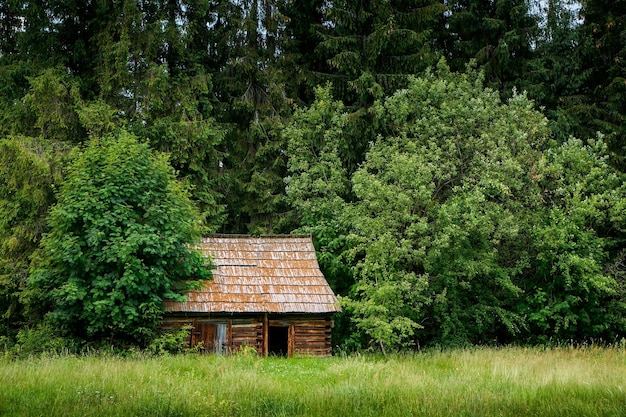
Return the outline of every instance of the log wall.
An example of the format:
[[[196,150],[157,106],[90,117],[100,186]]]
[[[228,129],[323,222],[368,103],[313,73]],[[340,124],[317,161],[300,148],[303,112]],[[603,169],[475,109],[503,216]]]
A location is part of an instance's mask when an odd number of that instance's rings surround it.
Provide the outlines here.
[[[315,320],[299,321],[294,323],[294,354],[306,356],[331,356],[331,337],[332,321],[329,319],[323,319],[321,320]]]
[[[232,336],[229,347],[230,353],[238,350],[245,346],[254,348],[259,353],[261,353],[263,334],[263,328],[262,323],[257,318],[252,319],[233,319],[232,322],[231,332]]]
[[[328,356],[332,355],[331,342],[331,331],[333,323],[329,316],[291,315],[259,315],[251,317],[238,317],[234,316],[224,317],[168,317],[164,320],[163,328],[181,328],[187,325],[190,329],[187,341],[188,347],[193,347],[202,342],[205,351],[211,353],[219,351],[216,341],[218,324],[226,325],[225,338],[222,343],[221,353],[232,353],[246,346],[254,348],[259,355],[268,355],[268,344],[269,327],[286,327],[287,336],[287,356]]]

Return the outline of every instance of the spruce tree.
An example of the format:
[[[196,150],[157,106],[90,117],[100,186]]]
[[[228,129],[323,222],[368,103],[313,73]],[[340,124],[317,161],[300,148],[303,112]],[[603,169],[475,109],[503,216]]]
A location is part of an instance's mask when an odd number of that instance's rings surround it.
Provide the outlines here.
[[[339,150],[349,172],[353,172],[362,161],[368,145],[373,139],[372,115],[368,110],[374,102],[385,94],[407,85],[408,75],[419,73],[435,63],[434,34],[445,8],[441,2],[429,0],[407,0],[382,2],[366,0],[354,1],[337,0],[329,3],[325,9],[325,19],[322,26],[323,40],[316,51],[325,59],[327,67],[318,77],[318,83],[331,82],[335,98],[340,99],[352,112],[347,122],[350,126],[348,135]]]
[[[578,121],[589,117],[584,113],[587,107],[583,104],[589,100],[583,93],[583,87],[591,72],[589,68],[584,68],[584,52],[589,46],[589,40],[584,37],[578,22],[578,13],[573,0],[550,0],[538,11],[542,19],[541,28],[535,40],[534,57],[527,62],[528,70],[520,86],[524,90],[534,99],[537,105],[543,107],[546,115],[550,120],[552,131],[558,141],[564,142],[572,135],[584,135]]]
[[[193,195],[208,219],[208,226],[214,230],[222,223],[223,213],[217,192],[219,153],[217,148],[223,136],[223,130],[214,122],[212,101],[213,85],[208,71],[204,66],[207,61],[207,43],[200,40],[206,33],[205,7],[198,2],[142,2],[126,1],[116,5],[105,29],[96,34],[99,51],[98,84],[100,99],[122,114],[128,129],[138,136],[148,141],[154,149],[170,153],[172,165],[177,169],[180,177],[184,178],[194,185]]]
[[[582,3],[583,7],[580,13],[585,17],[581,29],[585,37],[589,42],[583,45],[589,45],[583,52],[585,56],[584,69],[590,71],[590,75],[585,81],[583,92],[588,98],[590,107],[586,118],[580,120],[580,126],[588,132],[588,137],[593,137],[593,133],[597,130],[607,133],[607,139],[613,152],[614,162],[622,171],[626,170],[626,45],[624,38],[626,34],[626,1],[622,0],[608,2],[593,0],[587,0]]]
[[[222,149],[224,153],[223,166],[226,179],[221,190],[228,208],[228,220],[220,230],[232,232],[277,232],[285,229],[281,222],[287,210],[284,200],[284,186],[283,179],[286,165],[283,142],[279,133],[282,124],[291,114],[299,93],[297,71],[294,71],[296,55],[288,52],[293,50],[287,26],[290,19],[284,12],[290,2],[271,0],[251,0],[230,4],[229,8],[220,9],[226,15],[217,17],[217,22],[226,21],[229,29],[225,28],[225,40],[218,45],[222,48],[218,53],[226,64],[212,73],[219,101],[216,105],[219,121],[229,128]]]
[[[432,65],[435,56],[432,46],[433,29],[444,9],[440,2],[428,0],[411,0],[382,2],[365,0],[359,1],[347,1],[339,0],[331,3],[326,10],[325,28],[323,41],[318,47],[327,61],[329,77],[333,82],[337,96],[349,105],[355,104],[366,105],[376,98],[378,89],[389,93],[400,86],[406,85],[406,75],[420,72]]]
[[[462,71],[471,59],[475,59],[480,67],[484,70],[487,82],[492,86],[509,95],[512,87],[519,84],[520,80],[525,77],[527,60],[532,57],[531,41],[536,34],[537,26],[536,19],[530,14],[527,0],[453,0],[448,2],[448,9],[444,17],[446,32],[442,37],[443,49],[452,69]]]
[[[60,159],[48,144],[36,139],[21,137],[8,137],[0,139],[0,315],[3,319],[0,323],[0,335],[11,339],[20,328],[29,323],[23,302],[30,265],[30,259],[38,245],[43,233],[47,231],[46,222],[49,209],[55,201],[54,190],[56,185],[61,182],[59,165]]]

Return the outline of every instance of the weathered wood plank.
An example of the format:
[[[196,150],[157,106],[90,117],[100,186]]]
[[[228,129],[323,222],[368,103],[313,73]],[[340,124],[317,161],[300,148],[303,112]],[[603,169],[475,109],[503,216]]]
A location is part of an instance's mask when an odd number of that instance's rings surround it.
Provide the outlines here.
[[[323,328],[311,329],[307,329],[297,328],[296,326],[295,330],[296,334],[325,334],[327,333],[325,329]]]
[[[305,344],[300,344],[296,342],[295,346],[293,346],[297,349],[319,349],[328,348],[329,346],[325,343],[321,343],[313,344],[315,343]]]

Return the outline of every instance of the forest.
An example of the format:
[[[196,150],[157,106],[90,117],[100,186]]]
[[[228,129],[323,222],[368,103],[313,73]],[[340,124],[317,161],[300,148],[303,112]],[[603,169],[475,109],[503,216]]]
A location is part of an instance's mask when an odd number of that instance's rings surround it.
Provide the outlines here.
[[[206,233],[278,234],[303,233],[312,235],[321,268],[343,306],[335,321],[334,345],[341,351],[397,351],[436,347],[574,342],[617,343],[626,335],[626,69],[626,1],[580,0],[63,0],[0,0],[0,346],[37,350],[105,345],[147,347],[177,339],[159,332],[163,299],[177,299],[209,277],[202,260],[186,246]]]

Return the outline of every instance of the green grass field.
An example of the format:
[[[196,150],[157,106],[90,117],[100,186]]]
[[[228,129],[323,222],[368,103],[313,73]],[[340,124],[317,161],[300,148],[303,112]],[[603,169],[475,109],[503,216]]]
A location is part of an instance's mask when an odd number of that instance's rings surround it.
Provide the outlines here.
[[[380,357],[365,356],[327,359],[301,358],[286,359],[243,356],[224,357],[189,355],[149,358],[122,358],[111,356],[49,357],[20,360],[0,359],[0,415],[7,416],[400,416],[626,416],[626,351],[622,348],[589,347],[584,349],[566,348],[545,350],[516,348],[459,350],[443,352],[429,352],[406,356]]]

